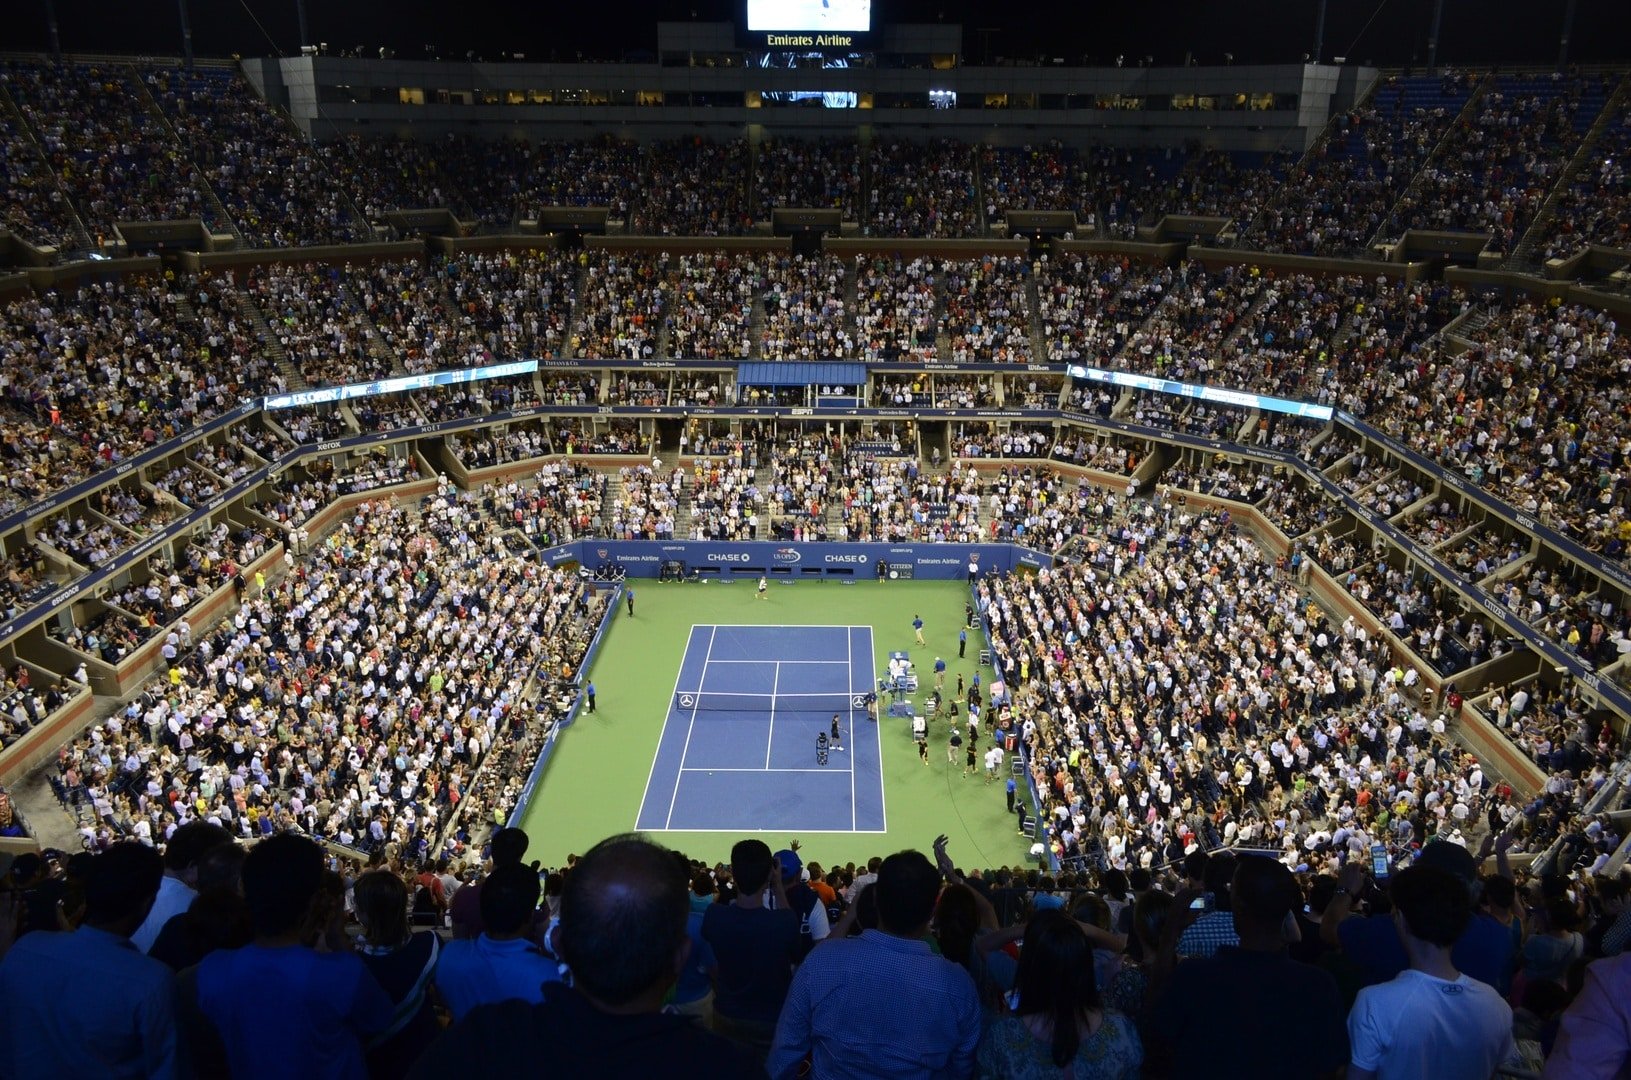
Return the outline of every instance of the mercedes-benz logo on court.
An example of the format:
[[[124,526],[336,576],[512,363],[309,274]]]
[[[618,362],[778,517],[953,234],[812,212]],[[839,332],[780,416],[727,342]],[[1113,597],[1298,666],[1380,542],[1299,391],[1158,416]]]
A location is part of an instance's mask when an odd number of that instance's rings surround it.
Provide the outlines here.
[[[689,707],[694,704],[695,700],[692,696],[687,694],[681,696],[680,701],[682,707]]]
[[[866,698],[862,695],[857,695],[852,698],[852,707],[859,708],[864,707],[866,703]]]

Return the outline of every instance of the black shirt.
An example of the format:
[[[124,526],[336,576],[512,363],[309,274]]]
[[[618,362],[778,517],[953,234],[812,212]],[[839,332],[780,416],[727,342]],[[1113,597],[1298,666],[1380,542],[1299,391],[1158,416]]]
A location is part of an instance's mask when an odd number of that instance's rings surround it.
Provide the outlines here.
[[[1334,978],[1322,969],[1296,962],[1283,952],[1259,952],[1223,945],[1212,958],[1186,960],[1177,966],[1167,988],[1152,1010],[1148,1032],[1152,1060],[1166,1062],[1170,1070],[1150,1073],[1178,1077],[1273,1077],[1277,1080],[1324,1076],[1347,1064],[1349,1046],[1342,1003]]]
[[[477,1007],[439,1038],[408,1075],[417,1080],[443,1080],[447,1077],[511,1076],[516,1077],[541,1075],[594,1077],[598,1080],[641,1080],[673,1074],[678,1066],[688,1075],[707,1076],[714,1080],[762,1080],[766,1073],[727,1040],[703,1029],[694,1018],[660,1013],[613,1015],[600,1011],[578,992],[556,982],[543,986],[544,1001],[537,1005],[515,1000]]]

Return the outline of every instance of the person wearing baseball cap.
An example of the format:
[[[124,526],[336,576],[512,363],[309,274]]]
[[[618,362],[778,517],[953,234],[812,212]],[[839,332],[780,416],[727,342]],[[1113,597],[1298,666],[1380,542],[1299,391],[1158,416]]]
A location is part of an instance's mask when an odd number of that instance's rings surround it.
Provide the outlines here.
[[[829,919],[825,906],[816,892],[804,878],[802,859],[795,850],[784,849],[775,853],[775,861],[783,882],[785,897],[789,907],[800,916],[801,954],[807,954],[814,945],[825,939],[830,933]],[[765,892],[766,906],[774,909],[778,901],[773,889]]]
[[[1361,860],[1351,860],[1338,875],[1338,886],[1322,917],[1321,934],[1328,944],[1338,947],[1363,973],[1366,986],[1391,981],[1408,967],[1409,960],[1392,915],[1361,917],[1358,910],[1366,894],[1368,870]],[[1485,912],[1475,910],[1482,888],[1476,859],[1464,846],[1436,839],[1428,843],[1412,863],[1416,866],[1430,866],[1447,872],[1465,887],[1475,912],[1455,942],[1451,956],[1457,970],[1504,993],[1509,990],[1514,947],[1509,929]]]

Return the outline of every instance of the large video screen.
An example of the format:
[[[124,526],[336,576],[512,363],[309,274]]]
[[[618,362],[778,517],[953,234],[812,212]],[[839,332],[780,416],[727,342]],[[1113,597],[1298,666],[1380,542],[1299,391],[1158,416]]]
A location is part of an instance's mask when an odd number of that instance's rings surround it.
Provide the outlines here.
[[[871,0],[747,0],[747,28],[752,33],[784,32],[795,33],[868,33],[871,29]]]

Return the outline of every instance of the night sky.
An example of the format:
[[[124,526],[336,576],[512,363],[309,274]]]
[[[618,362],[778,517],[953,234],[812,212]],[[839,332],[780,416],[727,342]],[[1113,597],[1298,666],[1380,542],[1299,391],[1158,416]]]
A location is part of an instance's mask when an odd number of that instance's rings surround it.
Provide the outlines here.
[[[1148,54],[1160,65],[1181,65],[1189,51],[1198,63],[1221,63],[1226,52],[1238,63],[1296,63],[1313,47],[1315,0],[1233,0],[1105,3],[1081,0],[1026,4],[948,0],[874,0],[874,22],[962,22],[968,62],[1000,57],[1065,57],[1069,63],[1111,63],[1119,53],[1132,65]],[[523,51],[529,60],[650,59],[658,20],[735,21],[740,0],[633,0],[576,4],[568,0],[436,0],[306,0],[311,37],[335,48],[391,46],[401,58],[424,57],[429,44],[444,58],[462,58],[468,49],[493,60],[503,51]],[[1566,0],[1444,0],[1440,63],[1555,63]],[[1329,0],[1324,54],[1388,67],[1425,63],[1432,0]],[[178,0],[54,0],[64,51],[180,55]],[[196,56],[291,54],[298,49],[296,0],[189,0]],[[1631,1],[1580,0],[1569,59],[1581,62],[1625,60],[1631,53]],[[2,48],[46,50],[46,0],[10,0]]]

